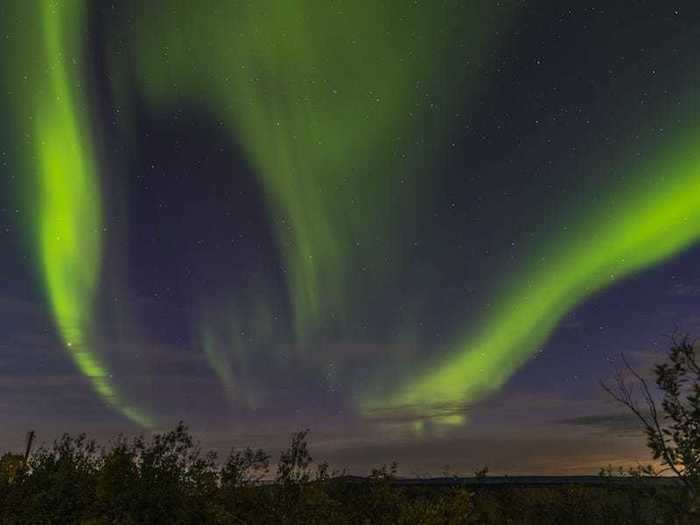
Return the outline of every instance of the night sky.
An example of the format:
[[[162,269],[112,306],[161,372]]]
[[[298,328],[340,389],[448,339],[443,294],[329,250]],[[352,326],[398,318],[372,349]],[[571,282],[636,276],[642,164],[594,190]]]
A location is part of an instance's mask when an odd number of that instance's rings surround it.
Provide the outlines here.
[[[471,473],[487,464],[491,473],[591,474],[606,464],[625,465],[648,460],[643,437],[632,418],[606,398],[598,382],[610,377],[621,351],[643,371],[662,356],[672,333],[700,334],[700,7],[695,2],[373,1],[154,1],[5,0],[0,9],[0,449],[19,449],[29,428],[45,443],[67,431],[106,439],[117,433],[161,432],[183,419],[205,447],[282,447],[291,432],[310,428],[313,455],[356,473],[397,459],[402,475]]]

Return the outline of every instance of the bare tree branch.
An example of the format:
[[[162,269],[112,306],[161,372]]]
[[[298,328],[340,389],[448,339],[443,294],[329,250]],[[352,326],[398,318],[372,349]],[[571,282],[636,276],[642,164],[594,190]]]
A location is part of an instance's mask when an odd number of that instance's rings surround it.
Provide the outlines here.
[[[685,461],[679,462],[679,444],[674,441],[676,437],[668,438],[672,434],[664,425],[658,410],[657,403],[646,379],[631,366],[625,355],[621,353],[621,359],[624,365],[623,369],[616,369],[614,376],[614,387],[601,380],[601,387],[616,402],[624,406],[633,413],[642,424],[648,437],[650,447],[657,458],[661,458],[665,466],[664,471],[672,471],[676,477],[691,494],[695,494],[695,486],[688,476],[687,462],[694,460],[681,453],[680,457]],[[639,387],[641,397],[645,405],[645,410],[640,407],[637,401],[638,396],[635,391],[635,386]],[[688,418],[688,412],[679,409],[680,417]],[[635,381],[631,384],[627,382],[626,375],[630,375]],[[671,348],[678,348],[677,343]],[[664,410],[669,406],[664,403]],[[660,370],[657,366],[657,377]],[[689,364],[690,369],[695,364]],[[687,344],[686,338],[683,344]]]

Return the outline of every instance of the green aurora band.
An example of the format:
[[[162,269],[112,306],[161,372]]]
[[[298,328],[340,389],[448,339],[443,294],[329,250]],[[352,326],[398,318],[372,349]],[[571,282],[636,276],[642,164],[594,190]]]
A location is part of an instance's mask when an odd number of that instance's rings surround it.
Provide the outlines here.
[[[394,1],[320,2],[301,0],[293,2],[262,1],[246,4],[235,2],[151,2],[132,13],[134,35],[129,66],[135,68],[149,106],[164,112],[190,104],[221,120],[234,142],[241,144],[262,182],[277,229],[279,244],[288,268],[288,284],[298,341],[302,342],[339,324],[346,330],[354,312],[361,312],[369,294],[377,293],[396,272],[401,250],[398,240],[424,189],[416,187],[417,171],[430,171],[431,159],[404,156],[416,144],[427,144],[412,149],[437,151],[428,146],[447,134],[445,122],[484,81],[476,75],[481,58],[496,45],[496,34],[483,28],[508,27],[514,10],[483,4],[459,2],[423,5]],[[231,327],[251,324],[238,318],[207,315],[198,319],[202,347],[229,398],[247,406],[251,392],[243,393],[245,353],[261,350],[237,339]],[[371,288],[357,282],[355,270],[367,268]],[[240,302],[243,291],[233,290],[233,303]],[[228,340],[217,339],[213,334],[229,334]],[[158,31],[154,32],[150,21],[158,19]],[[471,57],[471,65],[464,63],[464,55]],[[445,91],[444,86],[465,88]]]
[[[256,352],[264,352],[264,346],[269,344],[274,340],[275,328],[275,320],[267,308],[268,303],[259,298],[255,301],[248,301],[245,307],[246,315],[231,306],[218,306],[210,311],[201,313],[204,319],[199,321],[201,347],[211,367],[217,376],[230,404],[248,409],[256,408],[263,404],[264,389],[256,382],[258,378],[248,359]],[[273,356],[268,353],[266,357],[269,365],[273,365]]]
[[[375,240],[392,241],[415,209],[417,179],[410,169],[430,170],[430,160],[410,159],[411,166],[400,157],[439,124],[438,131],[426,140],[439,141],[454,105],[455,90],[445,90],[443,85],[466,86],[459,96],[466,98],[478,88],[478,59],[494,46],[496,35],[484,27],[506,27],[514,14],[510,9],[469,2],[419,5],[396,1],[319,2],[308,0],[283,2],[263,0],[254,2],[184,1],[151,2],[132,13],[135,25],[131,60],[150,106],[165,111],[190,103],[221,120],[235,143],[241,143],[262,182],[276,223],[280,247],[288,266],[290,296],[299,338],[322,331],[329,317],[343,320],[367,298],[353,298],[353,270],[364,267],[371,268],[376,290],[395,270],[376,257],[376,252],[390,253],[396,249]],[[465,48],[473,58],[471,67],[464,64]],[[152,20],[158,20],[158,31],[153,31]]]
[[[416,415],[434,413],[438,415],[426,418],[437,424],[458,425],[464,422],[464,405],[498,389],[548,338],[569,311],[594,294],[620,280],[677,254],[700,239],[700,152],[697,147],[700,129],[685,129],[672,133],[652,150],[648,159],[627,164],[620,169],[636,175],[608,193],[608,197],[567,228],[559,237],[539,248],[538,257],[507,282],[508,286],[494,297],[494,309],[476,332],[457,339],[449,355],[389,396],[363,400],[363,408],[366,414],[397,410]],[[425,422],[417,416],[416,429],[421,430]]]
[[[86,349],[86,334],[91,324],[90,314],[100,269],[101,241],[100,235],[102,227],[99,187],[92,151],[85,125],[79,118],[76,108],[86,104],[71,86],[77,83],[67,61],[81,51],[76,42],[70,42],[80,35],[79,31],[64,30],[68,21],[79,24],[82,17],[80,4],[73,2],[62,4],[43,2],[41,8],[44,38],[44,49],[48,75],[45,91],[37,93],[33,118],[35,125],[34,141],[39,167],[38,179],[39,207],[39,247],[43,277],[54,314],[65,344],[82,372],[93,379],[95,387],[102,396],[109,397],[113,395],[112,388],[105,379],[105,369],[93,353]]]
[[[65,346],[77,367],[89,380],[100,397],[130,419],[144,426],[150,426],[150,420],[123,400],[112,380],[107,366],[95,348],[93,311],[100,274],[102,220],[100,188],[88,121],[81,116],[89,111],[87,100],[82,91],[80,61],[83,51],[82,40],[85,13],[82,1],[21,0],[13,6],[13,14],[23,21],[22,29],[26,31],[21,48],[14,51],[25,62],[7,75],[15,81],[14,90],[28,99],[19,105],[18,123],[30,121],[32,171],[36,174],[28,178],[35,194],[32,200],[36,215],[35,231],[38,265],[53,315]],[[30,81],[28,86],[19,83],[20,71],[24,71],[24,79]]]
[[[351,309],[352,270],[373,259],[371,237],[389,238],[404,222],[418,191],[398,157],[423,137],[422,131],[431,118],[444,124],[453,101],[442,101],[440,109],[425,100],[425,92],[447,93],[438,70],[452,64],[449,50],[457,30],[469,33],[467,41],[475,59],[495,45],[486,18],[511,18],[501,9],[457,2],[458,17],[430,7],[406,7],[403,2],[328,4],[301,2],[151,2],[137,5],[131,44],[136,77],[149,104],[164,111],[187,101],[220,118],[234,141],[241,143],[262,181],[289,269],[289,288],[299,337],[319,329],[329,315],[342,318]],[[670,132],[664,142],[651,148],[651,160],[630,163],[623,169],[635,175],[608,192],[610,196],[574,217],[566,231],[538,248],[535,255],[495,293],[492,310],[475,331],[460,334],[437,362],[387,396],[367,392],[358,402],[367,416],[386,410],[439,414],[430,420],[447,425],[463,423],[463,416],[450,410],[497,390],[553,332],[566,312],[609,285],[681,252],[700,238],[700,153],[697,148],[698,129]],[[100,280],[103,226],[100,185],[79,68],[86,11],[81,0],[12,1],[13,13],[21,13],[27,30],[6,73],[18,99],[18,129],[29,124],[35,192],[37,263],[56,324],[69,354],[103,400],[134,421],[150,427],[150,419],[127,403],[117,390],[96,347],[94,308]],[[232,396],[236,390],[231,369],[238,356],[225,356],[214,325],[228,323],[207,315],[202,330],[206,356]],[[394,270],[389,264],[374,264],[378,284]],[[452,79],[451,88],[463,81],[477,90],[479,78]],[[400,14],[402,24],[390,24]]]

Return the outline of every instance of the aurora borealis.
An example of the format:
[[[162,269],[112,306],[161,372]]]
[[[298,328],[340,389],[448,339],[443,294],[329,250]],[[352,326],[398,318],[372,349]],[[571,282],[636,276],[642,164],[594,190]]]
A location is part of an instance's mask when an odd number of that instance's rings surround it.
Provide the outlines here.
[[[497,298],[498,307],[473,339],[468,337],[456,345],[458,350],[435,369],[427,372],[416,382],[411,382],[389,401],[400,406],[454,403],[464,400],[473,400],[484,393],[498,389],[537,346],[543,344],[564,315],[583,299],[615,281],[677,253],[693,243],[700,234],[700,160],[695,146],[697,131],[690,129],[673,138],[673,146],[655,145],[658,149],[644,165],[634,164],[620,168],[636,172],[638,179],[633,182],[635,187],[622,189],[621,201],[604,202],[596,208],[593,220],[589,217],[567,229],[567,233],[553,243],[554,253],[543,252],[544,256],[519,278],[520,283]],[[461,423],[461,418],[446,420]]]
[[[242,424],[252,432],[297,426],[357,428],[357,441],[383,432],[407,445],[479,435],[497,418],[504,429],[512,422],[496,417],[498,399],[566,398],[599,413],[608,410],[594,392],[615,351],[641,351],[677,326],[693,331],[697,323],[698,243],[700,239],[700,168],[696,52],[700,30],[691,6],[647,6],[630,19],[624,5],[597,8],[517,2],[241,2],[164,0],[113,4],[75,0],[13,0],[0,7],[0,26],[6,47],[1,70],[2,219],[8,280],[0,299],[34,305],[37,328],[8,320],[0,350],[10,354],[40,338],[53,350],[42,373],[24,351],[8,361],[27,378],[60,369],[65,377],[77,373],[97,415],[150,431],[174,419],[204,418],[206,428]],[[571,395],[571,377],[585,377],[589,385]],[[81,411],[78,404],[64,416],[68,421]]]
[[[56,325],[66,349],[79,369],[91,382],[98,395],[130,417],[145,424],[147,420],[121,400],[91,336],[95,291],[101,268],[101,242],[102,226],[100,186],[89,125],[85,110],[88,106],[81,84],[81,37],[85,7],[79,2],[37,2],[34,6],[24,3],[18,4],[16,16],[25,16],[34,32],[24,35],[17,53],[26,60],[22,76],[19,71],[7,72],[11,85],[27,99],[16,116],[18,123],[31,123],[27,131],[31,144],[27,147],[26,172],[35,208],[35,223],[29,224],[35,247],[35,263],[39,270]]]

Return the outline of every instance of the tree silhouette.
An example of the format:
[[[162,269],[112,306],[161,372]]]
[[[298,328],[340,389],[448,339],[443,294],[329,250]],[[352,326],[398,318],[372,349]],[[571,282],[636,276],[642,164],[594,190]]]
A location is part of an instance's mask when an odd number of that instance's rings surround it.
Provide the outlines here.
[[[657,475],[669,471],[683,484],[691,503],[697,501],[700,488],[700,367],[695,346],[688,337],[673,338],[666,360],[654,366],[655,382],[662,399],[657,399],[645,378],[622,356],[623,368],[616,370],[613,384],[601,383],[603,388],[614,400],[630,410],[642,424],[654,459],[660,461],[665,468],[657,472],[651,465],[643,468],[641,473]]]

